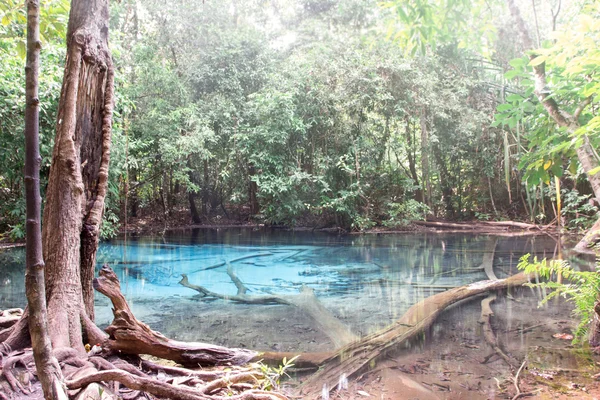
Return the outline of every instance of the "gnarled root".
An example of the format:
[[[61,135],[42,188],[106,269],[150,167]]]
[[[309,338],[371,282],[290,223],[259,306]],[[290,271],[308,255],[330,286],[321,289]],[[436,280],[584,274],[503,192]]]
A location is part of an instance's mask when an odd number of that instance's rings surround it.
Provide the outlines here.
[[[14,368],[19,363],[25,367],[26,373],[30,373],[30,368],[34,368],[33,364],[34,360],[32,350],[17,353],[4,359],[2,365],[2,375],[6,380],[14,392],[21,392],[29,395],[31,392],[23,386],[23,384],[14,376]]]
[[[158,332],[152,330],[145,324],[136,319],[120,290],[120,284],[116,275],[112,269],[105,265],[100,271],[98,278],[94,279],[94,286],[98,291],[111,299],[113,307],[114,320],[106,330],[110,338],[104,342],[102,347],[111,351],[119,351],[126,354],[147,354],[166,359],[172,360],[180,364],[188,366],[243,365],[254,359],[259,353],[250,350],[242,349],[235,349],[201,343],[187,343],[170,340]]]
[[[258,377],[249,372],[233,373],[229,376],[225,376],[200,388],[195,388],[179,384],[173,384],[167,383],[163,376],[156,379],[138,376],[120,369],[113,369],[86,374],[65,382],[68,389],[79,389],[92,383],[114,381],[119,382],[131,390],[145,392],[160,397],[184,400],[219,400],[223,399],[256,400],[287,400],[287,397],[280,394],[256,389],[246,390],[237,394],[231,394],[231,386],[237,383],[251,381],[257,381]],[[221,390],[225,391],[223,396],[216,395]]]

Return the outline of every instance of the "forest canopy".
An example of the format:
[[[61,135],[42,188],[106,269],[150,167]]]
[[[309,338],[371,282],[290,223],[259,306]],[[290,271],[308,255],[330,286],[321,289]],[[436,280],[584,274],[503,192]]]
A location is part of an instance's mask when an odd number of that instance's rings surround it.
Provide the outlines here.
[[[455,0],[378,3],[370,0],[186,1],[124,0],[111,4],[111,46],[116,69],[116,95],[109,191],[102,232],[104,236],[114,236],[123,222],[144,219],[166,226],[191,223],[218,224],[225,221],[343,228],[361,230],[379,226],[398,228],[427,217],[461,220],[515,219],[548,224],[561,215],[563,226],[587,229],[595,220],[598,202],[576,151],[586,139],[593,150],[599,147],[597,106],[600,21],[600,7],[592,1],[545,1],[519,6],[532,43],[526,43],[505,2]],[[24,236],[22,121],[24,90],[24,11],[15,0],[0,5],[0,50],[2,57],[0,96],[0,230],[15,238]],[[47,181],[64,58],[64,35],[69,5],[65,0],[50,0],[42,4],[41,120],[42,190]],[[576,130],[558,125],[535,92],[535,67],[545,65],[546,90],[565,113],[576,116]]]

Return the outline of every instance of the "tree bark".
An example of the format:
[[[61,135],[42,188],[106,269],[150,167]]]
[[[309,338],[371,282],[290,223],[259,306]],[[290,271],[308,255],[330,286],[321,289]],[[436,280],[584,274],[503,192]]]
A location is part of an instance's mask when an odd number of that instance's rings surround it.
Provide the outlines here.
[[[44,263],[42,249],[41,220],[40,169],[41,158],[39,152],[39,100],[38,95],[39,57],[41,46],[39,35],[39,0],[27,0],[27,39],[26,82],[25,135],[25,188],[26,210],[26,268],[25,283],[29,312],[28,325],[38,377],[41,383],[45,399],[54,399],[53,392],[54,382],[60,379],[61,375],[59,366],[53,355],[48,326],[44,272]]]
[[[81,316],[93,318],[93,288],[91,283],[94,271],[98,236],[106,196],[110,150],[113,101],[113,67],[108,44],[108,0],[72,0],[67,35],[67,54],[64,78],[58,110],[57,130],[47,191],[42,235],[47,273],[46,283],[50,334],[54,348],[70,347],[83,352]]]

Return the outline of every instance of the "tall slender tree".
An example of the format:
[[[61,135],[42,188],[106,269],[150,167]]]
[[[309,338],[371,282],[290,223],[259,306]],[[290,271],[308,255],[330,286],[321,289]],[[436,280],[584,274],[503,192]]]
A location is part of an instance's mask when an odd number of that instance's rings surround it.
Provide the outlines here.
[[[44,263],[42,253],[41,220],[40,173],[39,130],[39,101],[38,92],[39,62],[41,45],[39,31],[39,0],[27,0],[27,49],[26,68],[25,149],[25,187],[26,209],[26,292],[29,314],[29,329],[37,371],[43,390],[46,399],[56,398],[55,391],[61,390],[59,384],[60,368],[52,353],[46,310],[46,295],[44,281]]]

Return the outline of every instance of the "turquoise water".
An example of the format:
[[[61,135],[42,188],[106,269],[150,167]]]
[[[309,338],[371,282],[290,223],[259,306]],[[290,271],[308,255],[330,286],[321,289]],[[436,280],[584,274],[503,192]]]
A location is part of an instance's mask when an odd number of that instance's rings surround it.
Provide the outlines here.
[[[101,244],[98,254],[98,267],[107,262],[118,274],[122,289],[137,317],[172,337],[189,340],[208,340],[232,345],[261,346],[261,340],[255,331],[262,326],[273,326],[272,337],[263,340],[268,345],[280,333],[298,336],[298,341],[328,342],[326,333],[320,332],[302,310],[280,305],[250,305],[200,296],[198,292],[180,285],[181,274],[187,274],[191,283],[221,294],[235,295],[236,287],[227,273],[228,264],[247,287],[250,295],[278,294],[283,296],[297,294],[304,285],[313,289],[318,300],[337,318],[345,323],[358,335],[367,334],[395,320],[413,304],[423,298],[447,289],[487,278],[480,265],[491,240],[495,242],[494,271],[499,278],[515,273],[519,258],[526,253],[534,253],[542,257],[552,257],[558,250],[556,242],[548,236],[500,238],[461,234],[431,234],[339,235],[322,233],[261,229],[200,229],[192,231],[173,233],[161,238],[145,237],[113,240]],[[0,251],[0,309],[25,306],[23,248]],[[111,321],[111,313],[108,300],[98,293],[96,299],[97,322],[103,326]],[[281,339],[283,347],[294,347],[294,339]]]

